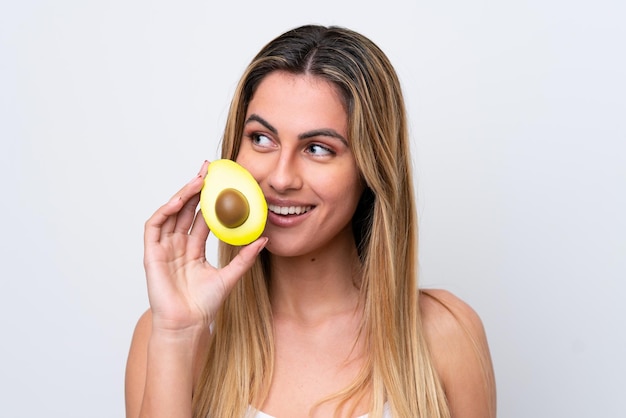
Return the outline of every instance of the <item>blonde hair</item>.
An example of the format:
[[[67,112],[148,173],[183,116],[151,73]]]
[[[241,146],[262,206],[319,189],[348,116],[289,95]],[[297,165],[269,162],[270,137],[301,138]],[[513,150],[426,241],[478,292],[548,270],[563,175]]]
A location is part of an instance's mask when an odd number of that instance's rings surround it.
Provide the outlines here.
[[[235,159],[240,145],[247,106],[261,80],[273,71],[315,75],[334,83],[342,95],[348,115],[349,142],[366,188],[353,219],[353,230],[361,263],[360,302],[364,312],[360,333],[367,348],[368,358],[361,372],[350,386],[331,398],[339,401],[340,409],[362,398],[371,398],[370,417],[382,417],[384,403],[388,402],[394,417],[449,417],[445,395],[431,359],[421,324],[417,280],[417,216],[415,211],[406,112],[400,84],[394,69],[386,56],[372,41],[356,32],[340,27],[304,26],[287,32],[267,44],[251,62],[238,85],[231,107],[223,138],[222,158]],[[215,321],[206,363],[194,395],[194,416],[198,418],[243,417],[249,404],[262,405],[272,379],[274,353],[271,310],[268,293],[269,267],[268,254],[264,252],[227,298]],[[237,249],[220,243],[220,265],[228,263],[237,253]]]

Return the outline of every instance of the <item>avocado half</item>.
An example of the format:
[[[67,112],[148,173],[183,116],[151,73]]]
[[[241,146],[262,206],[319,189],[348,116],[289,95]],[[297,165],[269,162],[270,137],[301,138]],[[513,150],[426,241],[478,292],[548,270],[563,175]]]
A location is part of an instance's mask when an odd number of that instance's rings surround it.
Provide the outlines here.
[[[267,219],[268,207],[260,186],[251,174],[243,167],[234,161],[226,159],[219,159],[209,164],[200,197],[200,208],[206,223],[217,238],[226,243],[237,246],[246,245],[254,241],[263,233]]]

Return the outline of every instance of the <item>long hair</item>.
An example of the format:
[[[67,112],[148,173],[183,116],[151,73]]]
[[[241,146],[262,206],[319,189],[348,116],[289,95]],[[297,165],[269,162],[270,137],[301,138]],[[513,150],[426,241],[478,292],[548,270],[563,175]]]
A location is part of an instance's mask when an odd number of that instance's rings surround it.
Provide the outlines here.
[[[420,318],[417,276],[417,224],[405,106],[398,77],[387,57],[372,41],[360,34],[344,28],[308,25],[290,30],[267,44],[251,62],[238,85],[231,105],[222,143],[222,158],[236,159],[240,146],[247,107],[263,77],[274,71],[313,75],[329,81],[338,88],[347,111],[349,143],[366,188],[352,220],[353,230],[361,264],[360,301],[364,313],[359,334],[367,350],[367,359],[360,373],[349,387],[330,398],[339,401],[339,408],[354,406],[354,399],[371,398],[370,417],[382,417],[384,404],[389,403],[393,417],[449,418],[445,395],[429,353]],[[272,377],[274,353],[271,310],[268,293],[269,267],[268,254],[264,251],[251,269],[234,288],[216,317],[206,363],[194,395],[194,414],[196,418],[243,417],[250,404],[261,405],[267,394]],[[225,265],[237,254],[237,248],[220,243],[219,254],[220,265]]]

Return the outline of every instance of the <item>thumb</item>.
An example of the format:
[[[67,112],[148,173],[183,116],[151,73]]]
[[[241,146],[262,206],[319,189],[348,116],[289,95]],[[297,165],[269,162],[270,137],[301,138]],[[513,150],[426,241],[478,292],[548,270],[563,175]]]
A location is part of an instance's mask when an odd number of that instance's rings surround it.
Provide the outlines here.
[[[232,259],[230,263],[221,269],[220,274],[227,292],[229,292],[235,284],[252,266],[256,258],[268,242],[268,238],[264,237],[258,239],[252,243],[242,248],[237,255]]]

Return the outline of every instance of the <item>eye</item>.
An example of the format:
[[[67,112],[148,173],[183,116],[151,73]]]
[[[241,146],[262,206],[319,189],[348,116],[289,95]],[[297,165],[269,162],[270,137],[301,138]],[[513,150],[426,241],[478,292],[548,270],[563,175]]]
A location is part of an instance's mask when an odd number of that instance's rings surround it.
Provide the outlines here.
[[[307,145],[306,152],[315,156],[325,156],[334,155],[335,153],[331,149],[320,144],[314,143]]]
[[[249,135],[251,141],[255,146],[263,148],[269,148],[273,147],[273,141],[267,136],[263,134],[256,133],[252,133],[254,134]]]

